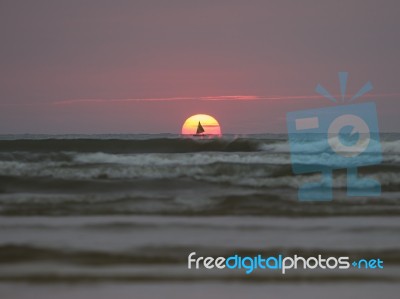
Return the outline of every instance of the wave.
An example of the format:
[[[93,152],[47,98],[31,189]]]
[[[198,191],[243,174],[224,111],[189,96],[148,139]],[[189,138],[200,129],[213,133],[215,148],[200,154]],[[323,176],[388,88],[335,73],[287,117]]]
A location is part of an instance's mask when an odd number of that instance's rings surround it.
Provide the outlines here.
[[[96,135],[92,136],[83,136],[76,138],[66,136],[29,139],[30,138],[10,139],[0,138],[0,153],[6,153],[21,152],[40,153],[83,152],[95,152],[114,153],[118,154],[125,153],[184,153],[209,151],[234,152],[241,152],[264,151],[282,153],[288,153],[290,150],[287,136],[283,135],[259,135],[240,136],[230,135],[220,138],[213,138],[197,139],[175,135],[170,136],[136,135],[126,137],[117,135],[111,135],[106,138],[96,138],[99,136]],[[320,152],[326,150],[326,135],[312,134],[303,135],[301,134],[295,138],[296,143],[300,144],[303,151],[312,152]],[[400,141],[397,134],[393,141],[394,136],[382,134],[380,143],[384,153],[400,153]]]
[[[153,188],[159,187],[155,192],[127,191],[118,193],[58,194],[37,194],[33,193],[11,194],[3,194],[0,198],[0,215],[9,216],[29,216],[38,215],[45,216],[98,215],[171,215],[184,216],[239,215],[294,216],[352,216],[375,215],[396,216],[400,215],[399,195],[379,198],[347,198],[344,192],[340,191],[338,198],[331,202],[310,202],[304,203],[297,200],[297,190],[288,191],[283,189],[269,190],[262,192],[219,189],[209,189],[209,185],[192,188],[190,194],[180,191],[171,192],[167,186],[171,182],[166,182],[163,190],[156,183],[152,184]],[[207,188],[207,192],[201,191]]]
[[[25,179],[24,184],[31,185],[35,183],[27,181],[28,178],[37,179],[37,185],[43,185],[43,181],[59,180],[70,181],[70,188],[74,186],[74,181],[97,180],[106,186],[107,180],[181,179],[185,178],[190,180],[229,184],[235,186],[262,187],[283,187],[296,188],[307,180],[318,179],[319,173],[317,169],[321,169],[327,164],[323,164],[327,156],[317,156],[303,155],[299,165],[313,165],[317,171],[303,175],[294,175],[292,170],[291,161],[289,155],[264,152],[252,153],[207,153],[175,154],[132,154],[128,155],[100,153],[61,153],[62,161],[51,160],[45,161],[38,157],[39,161],[34,162],[18,160],[0,161],[0,175],[2,179],[0,183],[0,191],[14,182],[13,178]],[[384,164],[359,168],[360,175],[372,175],[377,179],[381,180],[384,186],[391,186],[400,185],[400,179],[398,175],[400,164],[385,161]],[[336,176],[335,187],[340,188],[346,186],[346,174]],[[319,165],[314,164],[318,159]]]
[[[296,147],[295,148],[291,148],[288,140],[277,139],[272,142],[262,142],[266,140],[259,139],[259,149],[263,151],[273,152],[280,153],[289,153],[292,151],[307,153],[320,153],[327,152],[328,148],[326,141],[326,136],[313,136],[310,138],[294,138]],[[396,140],[388,139],[382,137],[379,143],[376,140],[372,139],[369,141],[372,145],[371,153],[381,151],[385,154],[400,154],[400,140],[397,138]],[[337,143],[340,141],[331,139],[331,143]],[[365,144],[365,140],[361,145]],[[305,134],[306,137],[310,135]]]
[[[240,281],[249,283],[313,283],[364,282],[384,282],[398,284],[400,280],[399,273],[400,256],[397,248],[377,250],[341,250],[323,249],[323,257],[333,257],[348,256],[350,261],[354,260],[379,258],[391,265],[390,271],[361,271],[348,271],[344,273],[340,271],[293,271],[283,277],[280,270],[260,270],[255,268],[251,275],[244,275],[243,270],[227,271],[187,271],[187,264],[188,248],[180,246],[164,246],[160,247],[148,246],[129,251],[110,252],[96,249],[90,250],[72,250],[24,245],[2,245],[0,249],[0,263],[2,267],[0,274],[0,282],[57,283],[122,282],[190,282],[209,281],[214,283],[220,281],[229,282]],[[267,256],[277,256],[281,254],[288,256],[299,255],[305,257],[317,256],[322,253],[320,249],[294,248],[260,248],[256,250],[248,248],[237,248],[233,251],[222,248],[209,246],[201,248],[197,247],[195,251],[203,256],[222,256],[227,257],[233,255],[256,257],[261,253]]]
[[[11,264],[23,262],[42,261],[54,261],[60,263],[103,266],[110,265],[145,265],[154,264],[158,265],[165,264],[186,264],[187,260],[188,248],[176,246],[172,247],[165,246],[161,248],[149,246],[136,248],[129,251],[103,251],[94,249],[90,250],[70,250],[61,248],[47,247],[40,247],[28,245],[5,244],[0,246],[0,265]],[[304,248],[262,248],[258,249],[246,248],[236,248],[234,252],[229,251],[225,248],[207,246],[207,248],[197,248],[204,254],[210,256],[228,256],[235,254],[246,256],[256,256],[262,253],[267,253],[272,256],[282,254],[289,256],[298,255],[306,257],[311,256],[317,256],[322,253],[319,248],[312,249]],[[392,249],[370,250],[351,249],[347,250],[329,249],[324,249],[324,256],[331,256],[335,257],[348,256],[352,259],[370,259],[379,257],[392,265],[400,265],[400,254],[397,248]]]
[[[320,209],[307,211],[295,205],[298,188],[304,183],[320,180],[320,173],[316,172],[300,175],[293,174],[290,154],[287,150],[287,141],[280,139],[216,139],[198,140],[179,138],[160,138],[134,140],[88,139],[0,140],[0,214],[6,215],[31,214],[49,215],[62,214],[153,213],[192,214],[202,211],[206,214],[242,213],[271,215],[275,213],[289,215],[316,213],[329,214],[333,211],[338,214],[357,213],[340,202],[346,199],[347,176],[345,170],[334,171],[334,191],[339,193],[338,206],[326,204],[327,210]],[[382,205],[373,206],[373,200],[360,198],[372,205],[363,205],[359,213],[377,213],[398,214],[398,193],[400,189],[400,155],[396,153],[400,144],[399,140],[384,140],[381,145],[385,152],[382,164],[358,168],[360,175],[373,177],[381,182],[383,192],[379,200]],[[327,154],[299,155],[299,165],[313,165],[317,169],[327,166]]]
[[[35,139],[7,140],[0,140],[0,152],[39,152],[43,153],[58,152],[94,152],[117,153],[179,153],[203,151],[223,151],[230,152],[253,151],[258,151],[258,143],[256,139],[233,138],[235,139],[224,138],[194,139],[190,138],[159,138],[155,139],[138,139],[134,140],[112,139]]]

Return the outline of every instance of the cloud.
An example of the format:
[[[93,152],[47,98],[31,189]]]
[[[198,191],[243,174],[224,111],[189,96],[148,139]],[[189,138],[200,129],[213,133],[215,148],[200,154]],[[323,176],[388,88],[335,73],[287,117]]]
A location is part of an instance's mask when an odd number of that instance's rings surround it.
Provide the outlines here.
[[[320,95],[313,95],[281,96],[277,95],[273,96],[253,95],[223,95],[221,96],[186,97],[174,97],[152,98],[121,98],[117,99],[109,98],[92,98],[72,99],[68,99],[56,101],[44,102],[33,102],[11,103],[0,103],[0,105],[9,106],[20,106],[43,105],[65,105],[88,104],[132,103],[137,102],[158,102],[181,101],[256,101],[279,100],[301,100],[320,99],[324,99],[324,97]],[[400,93],[389,93],[387,94],[371,94],[363,95],[364,98],[379,98],[400,96]],[[332,95],[336,97],[340,95]]]
[[[106,104],[111,103],[118,103],[141,102],[152,102],[157,101],[161,102],[176,101],[252,101],[275,100],[300,100],[319,99],[323,99],[324,97],[320,95],[308,95],[286,96],[273,96],[251,95],[226,95],[224,96],[215,96],[193,97],[176,97],[154,98],[136,98],[114,99],[94,99],[69,99],[53,102],[50,104],[59,105],[67,105],[83,103],[91,104],[104,103]],[[362,96],[368,98],[373,97],[375,98],[380,97],[385,97],[400,96],[400,93],[392,93],[388,94],[370,94]]]

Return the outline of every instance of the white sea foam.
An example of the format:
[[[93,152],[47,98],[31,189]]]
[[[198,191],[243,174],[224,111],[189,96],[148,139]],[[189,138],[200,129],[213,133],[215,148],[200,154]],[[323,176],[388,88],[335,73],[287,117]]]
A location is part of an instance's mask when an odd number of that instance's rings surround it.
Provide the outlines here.
[[[262,152],[246,153],[207,152],[200,152],[202,153],[184,154],[143,154],[121,155],[101,153],[92,153],[84,154],[80,153],[75,156],[74,161],[80,163],[111,163],[129,165],[135,165],[139,166],[144,165],[154,165],[158,166],[169,165],[204,165],[218,163],[257,164],[285,164],[289,163],[288,156],[280,154],[274,154]]]

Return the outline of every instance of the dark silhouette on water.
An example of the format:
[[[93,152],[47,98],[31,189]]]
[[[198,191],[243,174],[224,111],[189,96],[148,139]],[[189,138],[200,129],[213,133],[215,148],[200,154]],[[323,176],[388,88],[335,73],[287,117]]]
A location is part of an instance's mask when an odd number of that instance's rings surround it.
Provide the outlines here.
[[[197,129],[196,134],[192,135],[195,136],[202,136],[206,135],[202,133],[206,132],[205,131],[200,122],[199,120]]]

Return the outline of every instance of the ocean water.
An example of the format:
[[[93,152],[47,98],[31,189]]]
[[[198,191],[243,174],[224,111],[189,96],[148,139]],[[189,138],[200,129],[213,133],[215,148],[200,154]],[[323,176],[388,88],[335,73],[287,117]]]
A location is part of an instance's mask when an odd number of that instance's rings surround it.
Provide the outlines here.
[[[400,134],[382,134],[383,163],[360,168],[360,174],[374,177],[382,183],[382,195],[378,197],[346,197],[346,172],[339,170],[334,172],[334,200],[330,202],[298,202],[297,189],[302,183],[317,179],[319,174],[294,175],[291,168],[288,142],[286,135],[227,135],[221,138],[195,139],[168,134],[156,135],[0,135],[0,298],[7,298],[162,298],[242,298],[251,294],[255,298],[319,297],[340,298],[398,298],[400,271]],[[384,260],[385,269],[370,271],[355,269],[348,271],[292,271],[284,276],[277,271],[254,271],[250,276],[241,271],[187,270],[187,255],[194,251],[204,256],[296,254],[306,256],[348,256],[352,259],[377,258]],[[312,156],[304,154],[303,163],[311,163],[319,154],[324,161],[324,153],[316,151]]]

